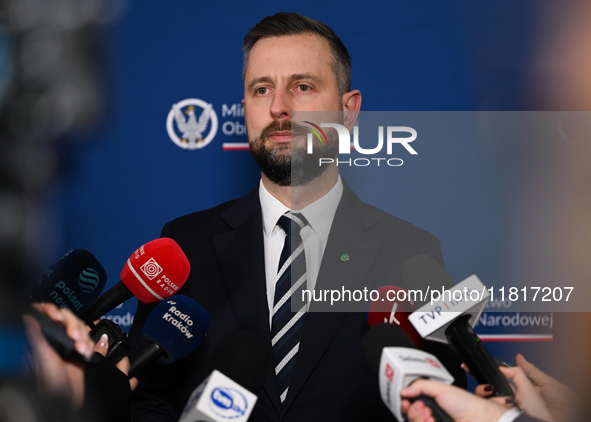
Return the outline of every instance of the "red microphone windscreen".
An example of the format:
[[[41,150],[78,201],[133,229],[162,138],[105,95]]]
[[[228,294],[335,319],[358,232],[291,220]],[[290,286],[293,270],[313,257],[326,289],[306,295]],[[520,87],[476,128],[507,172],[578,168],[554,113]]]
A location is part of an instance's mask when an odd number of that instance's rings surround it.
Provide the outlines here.
[[[370,327],[383,323],[391,323],[400,326],[411,338],[419,349],[422,345],[422,338],[415,329],[407,317],[418,308],[406,290],[395,286],[383,286],[378,289],[379,295],[376,300],[371,300],[367,313],[367,320]]]
[[[146,304],[161,301],[175,294],[185,283],[190,272],[190,265],[186,256],[180,247],[172,238],[159,238],[145,244],[135,251],[130,257],[121,272],[121,280],[134,295],[142,302]]]

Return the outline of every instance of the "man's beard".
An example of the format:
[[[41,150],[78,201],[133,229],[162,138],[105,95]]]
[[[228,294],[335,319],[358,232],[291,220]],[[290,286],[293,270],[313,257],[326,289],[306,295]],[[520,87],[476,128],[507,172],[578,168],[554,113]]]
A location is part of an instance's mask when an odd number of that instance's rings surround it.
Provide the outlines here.
[[[328,142],[321,144],[314,141],[313,154],[307,154],[306,141],[302,147],[295,146],[293,141],[284,143],[276,143],[271,147],[266,146],[266,142],[272,143],[268,138],[273,132],[286,131],[291,131],[292,138],[297,136],[306,139],[309,132],[303,127],[286,120],[275,120],[262,131],[259,138],[249,141],[251,153],[263,174],[274,183],[280,186],[305,186],[318,177],[330,166],[322,166],[318,163],[320,158],[336,158],[338,154],[338,139],[327,134]]]

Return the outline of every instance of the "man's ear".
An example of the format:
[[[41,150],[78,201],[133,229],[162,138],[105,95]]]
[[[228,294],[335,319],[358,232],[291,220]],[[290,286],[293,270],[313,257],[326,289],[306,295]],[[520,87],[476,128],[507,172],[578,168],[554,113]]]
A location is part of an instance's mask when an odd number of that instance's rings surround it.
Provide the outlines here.
[[[361,92],[358,90],[353,90],[342,95],[342,103],[344,115],[344,126],[350,131],[353,129],[359,113],[361,104]]]

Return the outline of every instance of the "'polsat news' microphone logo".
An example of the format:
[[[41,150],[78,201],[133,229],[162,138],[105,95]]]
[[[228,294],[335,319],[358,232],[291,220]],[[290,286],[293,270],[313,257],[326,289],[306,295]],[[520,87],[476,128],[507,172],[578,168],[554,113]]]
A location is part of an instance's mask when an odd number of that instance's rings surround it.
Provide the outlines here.
[[[353,133],[353,148],[351,145],[351,137],[349,131],[345,126],[335,123],[322,123],[318,125],[308,121],[303,121],[307,126],[301,125],[310,131],[307,135],[307,154],[313,154],[313,149],[314,137],[316,137],[321,144],[327,144],[335,140],[330,141],[323,128],[332,128],[336,130],[338,134],[338,154],[350,154],[352,149],[354,148],[358,153],[365,155],[374,155],[381,152],[385,142],[387,154],[392,156],[394,144],[400,144],[412,155],[418,154],[413,147],[409,144],[417,139],[417,131],[411,127],[401,126],[387,126],[384,131],[384,126],[378,126],[378,137],[377,146],[373,148],[364,148],[359,145],[359,126],[354,126]],[[332,164],[336,162],[336,166],[344,165],[364,167],[383,164],[397,167],[403,165],[403,160],[399,158],[374,157],[370,158],[358,158],[345,160],[337,158],[321,157],[319,160],[319,166]],[[396,134],[404,134],[405,132],[411,136],[393,136]]]
[[[78,280],[78,284],[81,291],[85,293],[90,293],[94,291],[98,287],[99,283],[99,275],[97,271],[92,268],[85,268],[79,275]]]

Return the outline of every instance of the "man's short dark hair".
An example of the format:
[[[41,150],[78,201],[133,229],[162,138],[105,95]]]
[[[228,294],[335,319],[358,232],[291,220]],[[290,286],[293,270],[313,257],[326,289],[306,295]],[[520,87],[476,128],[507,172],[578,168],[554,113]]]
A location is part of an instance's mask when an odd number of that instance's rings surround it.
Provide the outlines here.
[[[256,42],[262,38],[306,34],[316,34],[324,38],[328,41],[333,57],[331,65],[335,73],[339,94],[342,95],[351,90],[351,59],[346,47],[330,27],[320,22],[297,13],[293,13],[279,12],[272,16],[267,16],[251,29],[245,37],[242,50],[244,55],[243,77],[244,79],[247,64],[250,52]]]

